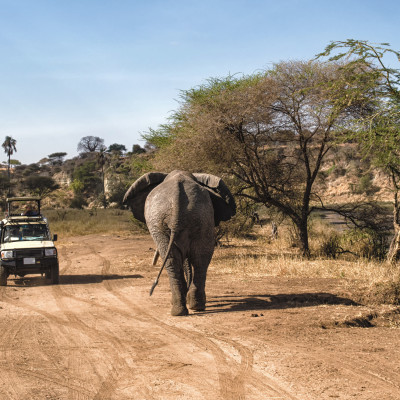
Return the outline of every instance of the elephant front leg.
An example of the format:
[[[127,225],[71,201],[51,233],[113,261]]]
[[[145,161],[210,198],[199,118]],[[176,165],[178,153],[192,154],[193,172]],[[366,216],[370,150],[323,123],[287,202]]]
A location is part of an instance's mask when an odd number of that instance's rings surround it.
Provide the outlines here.
[[[188,310],[186,306],[186,302],[187,286],[182,267],[178,269],[171,265],[167,267],[170,284],[171,292],[172,296],[171,301],[172,306],[171,311],[171,316],[183,316],[188,315]]]

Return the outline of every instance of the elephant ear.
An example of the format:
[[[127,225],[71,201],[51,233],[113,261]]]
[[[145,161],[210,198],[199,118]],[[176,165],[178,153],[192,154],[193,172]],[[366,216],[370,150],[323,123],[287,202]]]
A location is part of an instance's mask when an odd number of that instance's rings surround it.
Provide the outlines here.
[[[123,203],[128,205],[132,212],[134,217],[140,221],[145,223],[144,211],[145,203],[147,197],[150,192],[158,185],[163,182],[167,174],[158,172],[153,172],[145,174],[135,181],[127,191],[124,196]]]
[[[218,226],[221,221],[226,221],[233,217],[236,213],[236,206],[234,198],[230,191],[222,179],[216,176],[208,174],[198,173],[193,173],[194,176],[197,182],[208,190],[211,198],[214,209],[214,214],[215,226]]]

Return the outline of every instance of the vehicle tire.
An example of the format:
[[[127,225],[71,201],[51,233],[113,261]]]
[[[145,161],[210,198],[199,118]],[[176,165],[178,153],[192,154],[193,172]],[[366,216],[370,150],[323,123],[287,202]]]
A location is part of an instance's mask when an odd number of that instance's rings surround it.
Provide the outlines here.
[[[54,284],[59,284],[59,265],[57,262],[57,264],[51,267],[51,283]]]
[[[5,286],[7,285],[7,281],[8,275],[6,268],[2,265],[0,265],[0,286]]]

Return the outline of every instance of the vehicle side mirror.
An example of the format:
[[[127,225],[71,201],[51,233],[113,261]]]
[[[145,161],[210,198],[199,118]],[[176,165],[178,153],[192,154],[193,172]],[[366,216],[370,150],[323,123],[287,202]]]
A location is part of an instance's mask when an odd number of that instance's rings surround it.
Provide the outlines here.
[[[57,241],[58,237],[57,233],[56,235],[55,233],[53,236],[53,241]]]

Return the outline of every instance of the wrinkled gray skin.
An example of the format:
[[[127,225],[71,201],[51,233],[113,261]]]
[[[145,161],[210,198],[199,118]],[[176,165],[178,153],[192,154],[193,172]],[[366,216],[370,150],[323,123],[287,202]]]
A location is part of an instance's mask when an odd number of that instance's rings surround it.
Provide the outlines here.
[[[187,305],[192,310],[200,311],[205,309],[206,300],[205,287],[207,270],[213,254],[215,242],[214,227],[221,220],[226,220],[235,214],[235,204],[233,198],[228,189],[220,178],[211,175],[201,174],[192,174],[182,171],[174,171],[169,174],[145,175],[133,184],[125,196],[124,200],[130,207],[137,218],[141,219],[140,203],[144,201],[144,219],[152,237],[163,260],[168,274],[172,296],[172,305],[171,314],[175,316],[188,315]],[[142,196],[142,191],[137,190],[137,186],[143,187],[143,180],[152,180],[154,176],[161,181],[152,188],[154,184],[148,185],[151,189],[147,196]],[[188,268],[193,270],[192,280],[188,289],[185,277],[188,273]],[[218,187],[210,188],[210,179],[212,184],[218,183]]]

